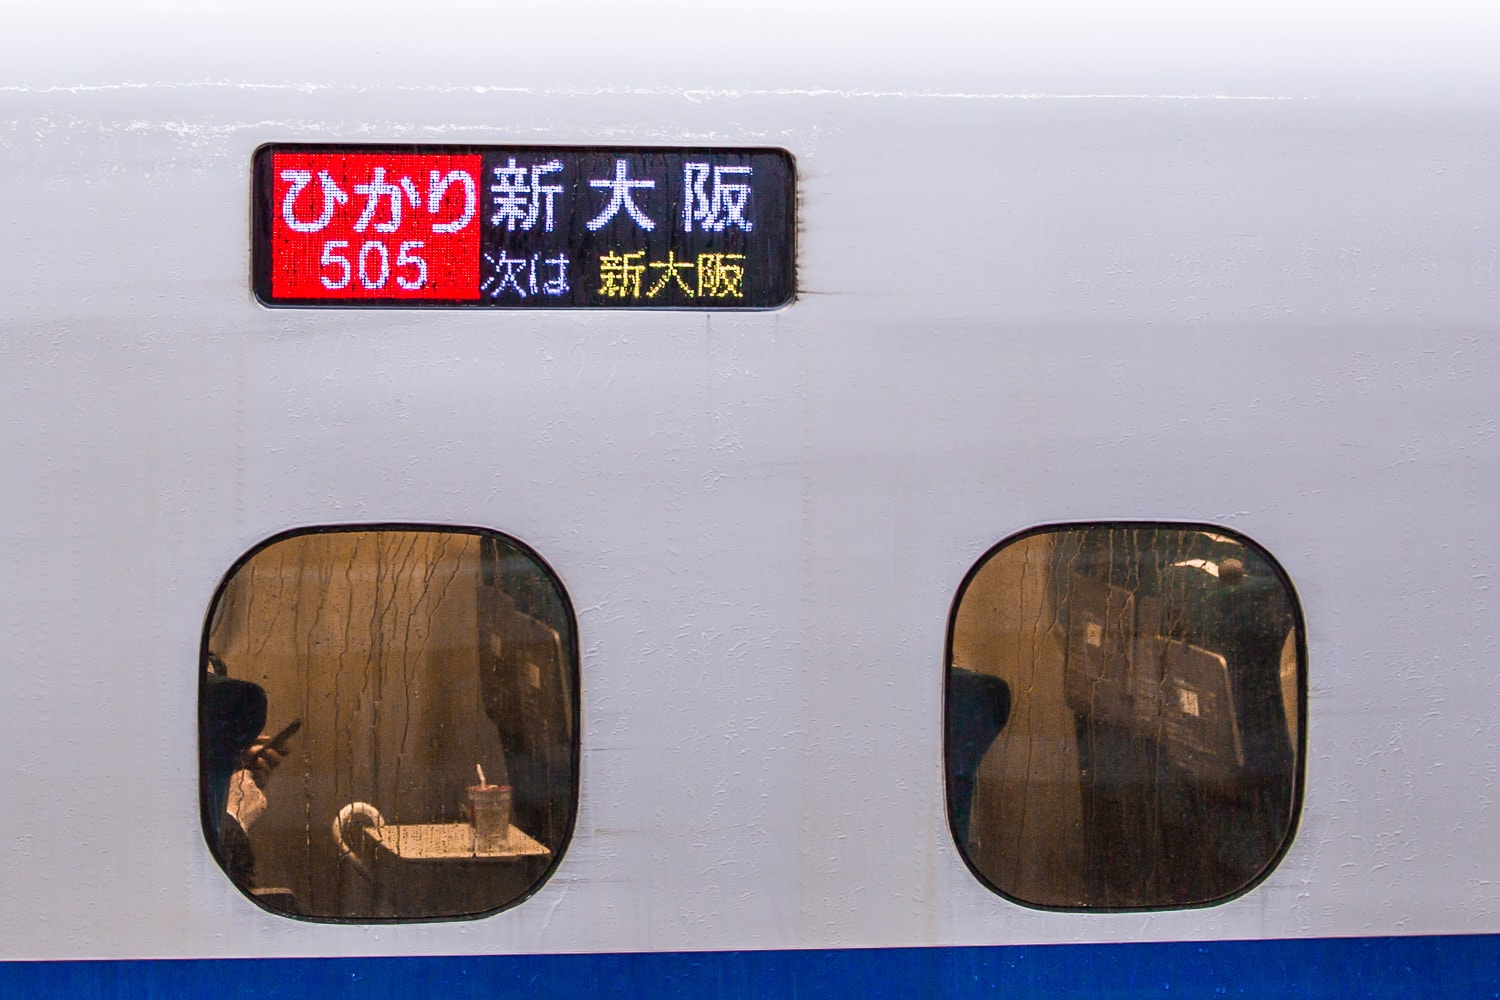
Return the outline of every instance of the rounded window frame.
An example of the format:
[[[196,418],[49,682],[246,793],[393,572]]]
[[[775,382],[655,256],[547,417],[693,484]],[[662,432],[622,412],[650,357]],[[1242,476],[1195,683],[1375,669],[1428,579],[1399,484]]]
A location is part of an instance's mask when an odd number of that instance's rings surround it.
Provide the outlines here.
[[[383,520],[368,522],[336,522],[286,528],[261,539],[235,558],[216,584],[205,611],[199,642],[197,692],[194,715],[195,756],[190,766],[197,772],[201,842],[216,870],[244,897],[265,913],[305,923],[348,926],[387,926],[481,921],[515,908],[533,898],[555,875],[572,844],[582,803],[582,650],[583,646],[575,604],[561,574],[530,544],[506,532],[480,525]],[[210,643],[222,600],[236,575],[261,552],[293,539],[322,535],[366,533],[399,532],[458,535],[495,539],[527,556],[552,585],[571,636],[566,666],[573,694],[570,717],[572,748],[569,772],[570,804],[557,844],[545,868],[522,892],[493,907],[473,912],[419,916],[334,916],[292,911],[271,906],[232,876],[221,857],[203,789],[202,705],[210,661]]]
[[[1116,518],[1104,520],[1072,520],[1040,523],[1011,533],[984,550],[965,572],[950,604],[945,636],[942,675],[941,775],[945,818],[950,841],[969,872],[982,886],[1008,902],[1033,910],[1073,914],[1159,913],[1204,909],[1227,904],[1255,890],[1277,870],[1295,842],[1300,828],[1307,782],[1308,702],[1309,672],[1306,617],[1300,595],[1285,567],[1266,547],[1240,530],[1206,521]],[[952,713],[950,676],[955,664],[955,639],[961,608],[972,584],[988,564],[1005,549],[1038,535],[1059,534],[1069,531],[1114,530],[1120,529],[1198,532],[1228,538],[1254,551],[1270,567],[1288,599],[1294,622],[1296,669],[1296,737],[1291,741],[1294,759],[1289,817],[1285,834],[1257,873],[1236,889],[1207,899],[1186,902],[1117,906],[1070,905],[1034,902],[1003,889],[976,863],[956,829],[955,804],[949,778],[949,724]]]

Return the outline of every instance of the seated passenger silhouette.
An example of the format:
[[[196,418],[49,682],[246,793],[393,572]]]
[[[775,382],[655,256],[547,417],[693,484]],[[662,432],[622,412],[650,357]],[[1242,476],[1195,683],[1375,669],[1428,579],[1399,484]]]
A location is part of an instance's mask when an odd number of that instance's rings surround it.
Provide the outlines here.
[[[960,844],[967,849],[973,792],[980,763],[1008,720],[1011,698],[1009,686],[1001,678],[968,670],[955,665],[948,672],[946,700],[945,749],[947,791],[953,831]]]
[[[264,689],[252,682],[228,677],[222,661],[210,653],[210,669],[205,675],[200,704],[200,798],[211,845],[225,870],[236,884],[247,889],[255,887],[254,855],[247,832],[266,807],[264,789],[271,771],[282,761],[281,748],[269,746],[262,731],[267,717],[267,699]]]

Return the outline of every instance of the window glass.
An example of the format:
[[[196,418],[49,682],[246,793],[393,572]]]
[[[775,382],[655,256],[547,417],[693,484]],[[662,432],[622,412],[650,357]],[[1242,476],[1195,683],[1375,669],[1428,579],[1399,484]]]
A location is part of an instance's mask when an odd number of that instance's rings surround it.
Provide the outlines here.
[[[475,530],[384,526],[309,530],[276,537],[243,557],[224,579],[211,607],[199,672],[200,784],[204,827],[212,852],[237,886],[268,908],[313,919],[369,921],[479,916],[521,900],[540,885],[557,863],[571,833],[578,793],[578,657],[574,613],[556,577],[529,548],[499,534]]]
[[[1291,839],[1301,790],[1305,660],[1300,612],[1288,580],[1268,554],[1244,537],[1217,528],[1140,524],[1053,526],[1007,540],[980,560],[959,590],[950,627],[945,719],[946,776],[950,823],[964,858],[983,882],[1021,903],[1052,908],[1126,909],[1200,905],[1228,899],[1254,885],[1274,864]]]

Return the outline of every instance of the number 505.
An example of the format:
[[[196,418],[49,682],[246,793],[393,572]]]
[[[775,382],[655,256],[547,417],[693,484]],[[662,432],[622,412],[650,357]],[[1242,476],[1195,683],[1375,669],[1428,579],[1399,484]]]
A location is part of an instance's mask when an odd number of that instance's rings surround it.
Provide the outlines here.
[[[365,290],[378,290],[384,288],[392,275],[393,267],[388,249],[381,241],[372,240],[362,243],[354,262],[346,253],[350,245],[349,241],[332,240],[324,243],[320,263],[324,272],[320,275],[323,286],[330,290],[340,290],[348,287],[357,273],[360,284]],[[414,291],[424,287],[428,278],[427,260],[413,252],[424,247],[423,240],[408,240],[400,243],[394,264],[396,282],[403,290]],[[408,267],[415,269],[410,278],[399,271]],[[330,267],[336,269],[334,274],[327,273]]]

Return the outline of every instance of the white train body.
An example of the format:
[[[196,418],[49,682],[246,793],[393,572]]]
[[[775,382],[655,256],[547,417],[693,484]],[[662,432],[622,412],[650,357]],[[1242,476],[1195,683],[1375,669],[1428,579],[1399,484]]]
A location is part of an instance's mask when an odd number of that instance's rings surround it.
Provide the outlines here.
[[[144,11],[47,3],[16,10],[0,44],[0,440],[4,453],[0,734],[0,958],[7,960],[616,954],[1369,938],[1500,934],[1500,686],[1494,683],[1500,358],[1500,19],[1489,9],[1064,9],[601,5],[582,11],[465,7],[160,6]],[[308,924],[257,908],[219,871],[199,826],[196,719],[199,644],[215,587],[243,552],[289,528],[391,522],[486,527],[520,539],[554,568],[578,612],[582,754],[576,828],[555,873],[524,903],[482,920],[383,925]],[[1115,914],[1043,911],[997,896],[966,868],[947,825],[942,775],[944,645],[954,593],[980,555],[1008,535],[1051,522],[1127,520],[1223,525],[1261,543],[1286,569],[1306,616],[1306,779],[1296,835],[1277,867],[1250,892],[1211,908]],[[265,308],[250,290],[251,156],[265,142],[779,147],[796,159],[796,300],[761,312]],[[1475,976],[1493,976],[1494,937],[1486,938]]]

